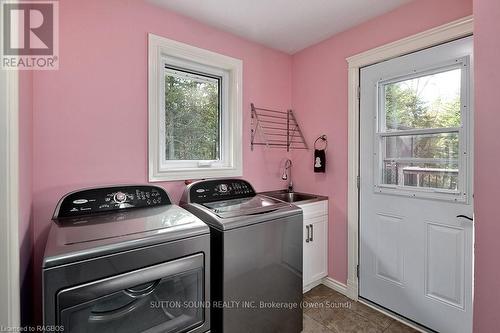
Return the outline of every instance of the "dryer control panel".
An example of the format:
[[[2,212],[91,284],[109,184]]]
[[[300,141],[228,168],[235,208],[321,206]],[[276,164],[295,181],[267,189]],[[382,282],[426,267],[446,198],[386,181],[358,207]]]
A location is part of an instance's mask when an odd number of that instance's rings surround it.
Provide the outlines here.
[[[183,198],[183,202],[198,203],[203,203],[226,200],[256,196],[256,194],[252,186],[247,181],[240,179],[218,179],[216,180],[205,180],[196,182],[188,186],[189,198]]]
[[[150,207],[172,204],[165,190],[161,187],[145,185],[127,185],[121,186],[106,187],[86,189],[69,193],[62,198],[59,202],[54,213],[53,218],[55,220],[63,218],[83,216],[87,215],[110,212],[127,209]]]

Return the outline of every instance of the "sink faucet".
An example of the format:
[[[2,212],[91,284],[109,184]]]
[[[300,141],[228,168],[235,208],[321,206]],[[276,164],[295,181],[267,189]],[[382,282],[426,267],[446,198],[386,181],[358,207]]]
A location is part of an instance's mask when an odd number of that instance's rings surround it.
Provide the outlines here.
[[[282,180],[289,180],[288,185],[288,192],[293,192],[293,186],[291,170],[292,165],[292,161],[289,159],[287,159],[285,163],[283,172],[282,176]]]

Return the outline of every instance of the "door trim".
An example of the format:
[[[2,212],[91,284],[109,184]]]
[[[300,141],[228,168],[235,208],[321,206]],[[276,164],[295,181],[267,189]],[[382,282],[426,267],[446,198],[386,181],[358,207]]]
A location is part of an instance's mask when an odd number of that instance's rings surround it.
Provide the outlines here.
[[[403,55],[417,51],[473,34],[473,16],[468,16],[443,25],[399,40],[347,58],[348,66],[348,265],[347,296],[354,300],[358,300],[359,284],[357,269],[359,262],[359,195],[358,186],[359,164],[359,102],[360,68]]]
[[[0,92],[1,109],[0,122],[0,150],[6,154],[0,160],[0,208],[0,296],[4,301],[0,306],[0,322],[9,327],[20,327],[20,292],[19,249],[19,156],[18,148],[19,142],[18,114],[19,104],[18,72],[11,70],[3,70],[0,74],[5,85]]]

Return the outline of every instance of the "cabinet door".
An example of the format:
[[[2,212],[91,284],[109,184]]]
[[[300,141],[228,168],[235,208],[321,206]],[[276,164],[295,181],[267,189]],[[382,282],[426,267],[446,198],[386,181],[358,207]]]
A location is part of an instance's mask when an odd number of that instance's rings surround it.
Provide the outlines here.
[[[328,226],[327,228],[328,219],[327,215],[305,220],[304,223],[304,233],[305,237],[304,244],[304,286],[305,286],[326,276],[327,276],[327,240]],[[307,241],[307,227],[309,227],[309,241]]]

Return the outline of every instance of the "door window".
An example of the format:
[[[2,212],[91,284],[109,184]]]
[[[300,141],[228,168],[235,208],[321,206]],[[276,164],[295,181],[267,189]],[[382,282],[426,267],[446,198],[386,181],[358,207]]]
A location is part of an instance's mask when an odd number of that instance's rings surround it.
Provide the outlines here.
[[[379,105],[378,109],[376,150],[378,152],[375,164],[379,175],[377,187],[380,193],[389,188],[401,191],[434,192],[455,195],[465,195],[465,179],[467,160],[466,144],[463,142],[467,107],[468,71],[468,58],[463,58],[441,67],[419,72],[415,71],[408,75],[379,81],[378,86]]]

